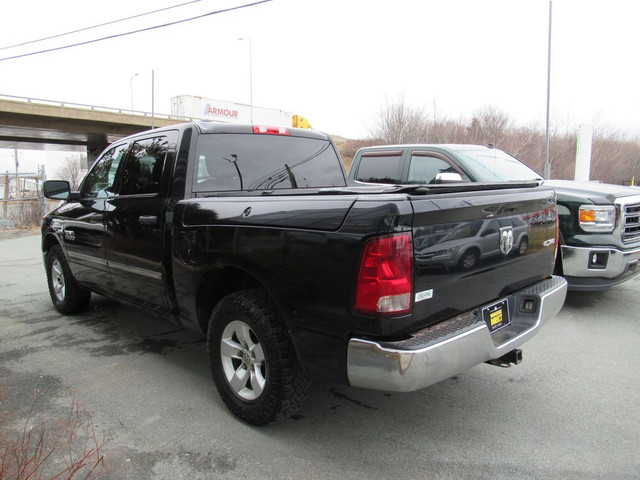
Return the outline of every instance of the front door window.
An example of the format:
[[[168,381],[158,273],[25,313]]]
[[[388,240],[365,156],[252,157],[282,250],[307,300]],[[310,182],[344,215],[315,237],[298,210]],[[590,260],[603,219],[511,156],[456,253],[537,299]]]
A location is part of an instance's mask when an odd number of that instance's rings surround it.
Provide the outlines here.
[[[82,193],[82,197],[107,197],[115,195],[115,189],[114,185],[117,170],[126,150],[127,145],[123,144],[114,147],[106,151],[89,173],[83,184]]]

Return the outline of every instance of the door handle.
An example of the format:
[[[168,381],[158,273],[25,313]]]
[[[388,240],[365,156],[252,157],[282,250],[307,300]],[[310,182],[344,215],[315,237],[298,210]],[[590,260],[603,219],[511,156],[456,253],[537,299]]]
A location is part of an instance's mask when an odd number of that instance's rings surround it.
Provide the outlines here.
[[[146,225],[156,225],[158,221],[158,217],[156,216],[149,216],[143,215],[138,218],[138,220],[141,224]]]

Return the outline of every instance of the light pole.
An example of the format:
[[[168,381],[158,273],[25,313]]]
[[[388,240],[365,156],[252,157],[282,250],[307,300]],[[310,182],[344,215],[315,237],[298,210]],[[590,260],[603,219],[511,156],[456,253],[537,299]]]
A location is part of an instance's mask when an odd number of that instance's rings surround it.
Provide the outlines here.
[[[151,88],[152,96],[151,100],[152,106],[152,129],[155,129],[155,72],[152,68],[152,77]]]
[[[545,148],[545,154],[544,177],[546,179],[550,179],[550,134],[549,130],[550,118],[550,89],[551,67],[551,45],[552,23],[552,0],[549,0],[549,15],[548,38],[548,60],[547,83],[546,125]]]
[[[139,75],[140,74],[136,73],[130,79],[130,88],[131,106],[131,112],[133,113],[134,108],[133,99],[133,79]]]
[[[249,38],[239,38],[239,40],[248,40],[249,44],[249,54],[250,86],[250,99],[251,119],[251,124],[253,124],[253,102],[252,69],[252,43],[251,38],[247,37]]]

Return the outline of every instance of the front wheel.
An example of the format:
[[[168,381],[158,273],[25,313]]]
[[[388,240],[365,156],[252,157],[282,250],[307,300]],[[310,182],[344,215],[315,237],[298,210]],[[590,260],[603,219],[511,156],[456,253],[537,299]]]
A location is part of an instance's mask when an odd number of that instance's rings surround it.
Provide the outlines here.
[[[227,406],[236,416],[253,425],[262,426],[293,414],[301,407],[311,381],[299,364],[284,325],[278,317],[276,308],[263,291],[257,290],[235,292],[223,298],[213,311],[208,331],[209,363],[218,392]]]
[[[464,252],[458,264],[459,264],[460,269],[464,271],[472,269],[477,263],[479,259],[479,255],[473,248]]]
[[[49,249],[46,255],[46,262],[48,286],[50,295],[54,306],[59,312],[66,314],[71,314],[80,311],[86,307],[90,302],[91,292],[78,284],[73,276],[70,268],[62,250],[58,244]]]

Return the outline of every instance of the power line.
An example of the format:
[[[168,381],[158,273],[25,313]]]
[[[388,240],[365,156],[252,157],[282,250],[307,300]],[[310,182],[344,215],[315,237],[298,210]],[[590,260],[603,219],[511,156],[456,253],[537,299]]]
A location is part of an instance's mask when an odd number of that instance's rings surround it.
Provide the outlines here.
[[[4,50],[18,47],[53,39],[101,27],[137,18],[168,10],[199,2],[203,0],[192,0],[187,2],[151,11],[116,20],[111,21],[88,27],[86,27],[71,31],[37,39],[28,41],[21,43],[3,47],[0,47],[0,50]]]
[[[255,2],[210,12],[193,17],[163,24],[127,32],[76,43],[29,53],[0,58],[0,62],[14,59],[37,55],[70,48],[89,44],[121,37],[171,26],[218,14],[246,8],[273,1],[271,0],[260,0]]]

